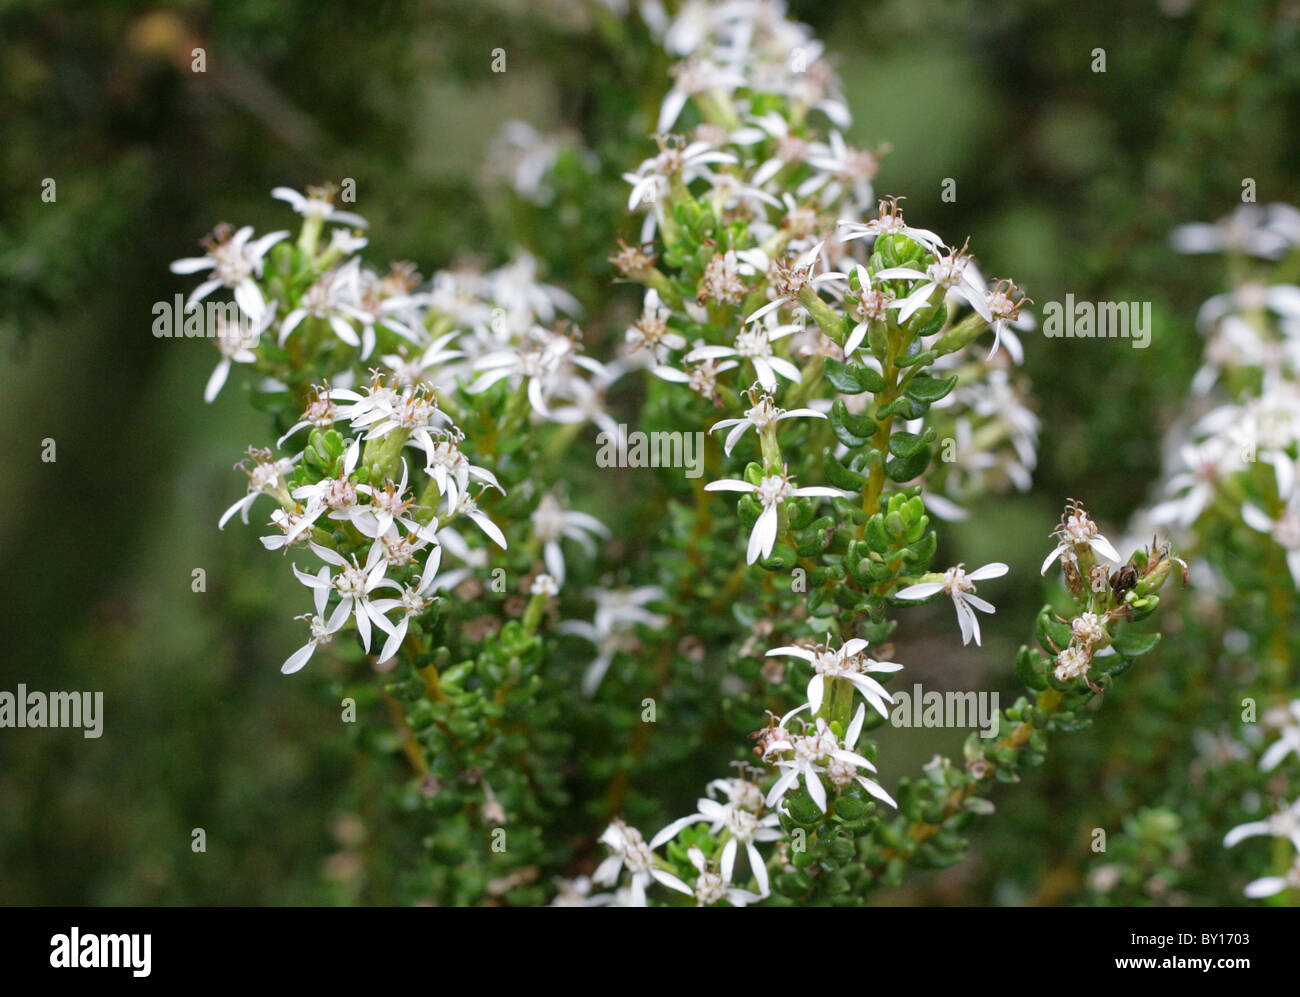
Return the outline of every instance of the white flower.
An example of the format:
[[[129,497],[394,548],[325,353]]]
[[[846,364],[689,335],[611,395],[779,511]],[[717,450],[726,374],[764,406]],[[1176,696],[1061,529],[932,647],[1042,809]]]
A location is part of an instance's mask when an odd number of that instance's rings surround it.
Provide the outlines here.
[[[407,635],[411,618],[421,615],[433,601],[428,596],[435,586],[437,572],[441,559],[441,548],[435,545],[430,551],[423,569],[415,585],[401,586],[393,581],[385,579],[375,587],[390,587],[400,590],[400,598],[373,600],[372,607],[377,613],[385,615],[393,609],[402,609],[402,617],[392,629],[377,659],[377,664],[382,664],[394,656]]]
[[[485,468],[472,464],[463,452],[460,445],[464,438],[460,430],[454,429],[437,434],[430,447],[426,448],[427,463],[425,470],[434,480],[440,494],[448,497],[449,509],[458,506],[460,496],[467,492],[470,481],[475,481],[498,490],[502,495],[506,494],[494,474]]]
[[[778,509],[787,499],[797,497],[825,497],[852,498],[853,493],[822,486],[794,487],[787,473],[765,476],[758,485],[735,479],[723,479],[706,485],[705,491],[723,491],[755,493],[763,509],[751,532],[746,556],[748,565],[770,556],[776,539],[779,519]]]
[[[663,99],[655,131],[660,134],[668,133],[672,129],[690,97],[716,88],[733,89],[746,85],[746,77],[737,71],[702,59],[689,59],[673,66],[670,71],[675,82]]]
[[[217,330],[217,345],[221,354],[221,359],[211,375],[205,387],[204,400],[209,403],[213,401],[224,385],[233,363],[248,364],[255,363],[258,358],[254,351],[258,345],[263,328],[248,326],[243,322],[229,323],[222,320]]]
[[[1260,760],[1260,769],[1267,772],[1276,768],[1288,754],[1294,753],[1300,758],[1300,699],[1290,702],[1287,710],[1295,722],[1291,723],[1283,722],[1280,726],[1280,738],[1265,751]]]
[[[285,505],[291,504],[286,477],[293,469],[295,458],[274,459],[269,450],[249,448],[248,458],[236,466],[243,470],[249,479],[247,494],[227,509],[219,519],[219,529],[224,529],[224,525],[238,511],[244,524],[248,524],[248,511],[259,496],[265,494],[275,497]],[[253,465],[250,469],[246,463],[251,458]]]
[[[644,608],[646,604],[664,597],[664,591],[655,585],[632,589],[593,589],[586,592],[597,603],[592,622],[581,620],[563,621],[556,626],[556,631],[577,636],[591,643],[597,649],[597,657],[588,665],[582,681],[582,692],[589,697],[594,695],[617,652],[623,649],[629,634],[638,624],[654,628],[664,626],[665,618]]]
[[[761,901],[767,893],[760,895],[732,886],[726,873],[710,868],[702,851],[696,847],[691,847],[688,851],[688,858],[698,873],[692,890],[699,906],[712,906],[723,900],[734,907],[741,907]]]
[[[404,387],[417,387],[427,384],[429,372],[444,365],[448,361],[465,357],[464,352],[446,347],[460,335],[456,330],[439,337],[413,359],[403,354],[387,354],[380,357],[381,361],[392,370],[395,383]]]
[[[277,442],[277,446],[282,446],[286,440],[303,428],[311,427],[323,430],[329,429],[340,419],[339,410],[330,397],[327,389],[317,388],[315,397],[308,403],[301,420],[294,424]]]
[[[795,195],[801,199],[818,192],[821,202],[828,206],[833,205],[847,189],[857,205],[867,205],[873,198],[872,182],[878,172],[879,162],[877,154],[848,146],[839,131],[831,130],[827,143],[815,142],[809,145],[805,161],[816,172],[798,186]]]
[[[329,572],[328,567],[322,567],[316,577],[313,596],[316,610],[315,615],[305,615],[297,618],[308,620],[311,630],[311,637],[304,646],[296,651],[282,664],[281,671],[285,674],[291,674],[303,668],[318,646],[331,642],[334,633],[342,626],[347,614],[336,609],[329,619],[325,619],[325,611],[330,589]]]
[[[724,452],[729,457],[736,443],[751,426],[761,434],[764,429],[786,419],[805,417],[826,419],[825,414],[808,408],[800,408],[789,411],[776,407],[770,395],[761,395],[745,413],[744,418],[720,420],[709,429],[710,433],[722,428],[731,428],[724,442]]]
[[[767,743],[764,756],[779,755],[773,762],[784,772],[768,792],[765,802],[771,808],[802,779],[810,797],[822,812],[826,812],[827,794],[821,779],[824,773],[839,789],[856,780],[871,795],[893,806],[898,805],[879,784],[858,773],[858,769],[876,772],[875,766],[867,759],[851,750],[855,746],[865,719],[865,706],[861,703],[841,743],[836,739],[824,718],[818,717],[814,728],[801,734],[787,734],[786,739],[778,736]]]
[[[1225,836],[1223,843],[1225,847],[1232,847],[1244,839],[1254,836],[1267,836],[1287,839],[1300,851],[1300,798],[1263,820],[1245,823],[1232,828]]]
[[[718,151],[708,141],[696,141],[682,148],[666,142],[657,156],[644,160],[635,173],[624,174],[622,178],[633,186],[628,201],[628,211],[634,210],[643,202],[654,204],[657,208],[669,189],[672,176],[680,175],[682,183],[688,185],[697,177],[709,175],[708,165],[737,162],[735,155]],[[649,238],[643,230],[641,243],[649,242]]]
[[[332,203],[332,191],[325,188],[309,188],[306,196],[290,188],[281,186],[271,190],[271,196],[290,204],[294,211],[306,218],[316,218],[336,224],[363,229],[368,227],[368,222],[363,218],[353,213],[337,210]]]
[[[921,282],[908,295],[897,303],[899,323],[904,323],[917,311],[928,304],[935,289],[942,288],[949,294],[965,301],[987,322],[993,323],[986,288],[976,272],[969,269],[970,258],[964,249],[936,254],[936,258],[923,272],[911,267],[892,267],[875,272],[875,280],[904,279]]]
[[[575,541],[591,556],[595,556],[595,546],[591,537],[609,538],[610,530],[593,516],[574,510],[566,510],[551,493],[543,495],[531,517],[535,537],[543,546],[543,556],[547,569],[559,585],[564,585],[566,566],[560,540],[567,538]]]
[[[1196,223],[1181,226],[1172,231],[1171,242],[1176,250],[1183,253],[1210,253],[1224,251],[1247,254],[1267,259],[1279,259],[1296,241],[1294,233],[1286,223],[1288,219],[1284,212],[1278,212],[1276,204],[1265,207],[1255,204],[1241,204],[1231,213],[1212,224]]]
[[[300,486],[293,491],[292,497],[306,506],[300,526],[304,529],[328,511],[329,518],[341,521],[355,521],[369,514],[359,503],[360,496],[372,492],[369,485],[355,483],[350,480],[358,462],[361,448],[359,441],[354,441],[346,451],[337,477],[324,478],[316,482]]]
[[[1186,470],[1173,475],[1167,481],[1165,488],[1176,497],[1151,507],[1149,516],[1153,524],[1168,524],[1188,527],[1198,518],[1215,496],[1219,481],[1230,468],[1227,462],[1233,456],[1229,451],[1225,440],[1219,437],[1212,437],[1198,444],[1184,444],[1179,447],[1179,457]]]
[[[749,324],[797,301],[803,289],[826,283],[834,283],[847,280],[847,275],[837,271],[825,271],[813,277],[813,271],[823,258],[824,242],[818,242],[795,259],[791,264],[779,259],[772,261],[769,267],[769,283],[775,295],[772,300],[746,317],[745,323]],[[792,329],[801,329],[800,325]]]
[[[1253,503],[1244,502],[1241,510],[1242,518],[1251,529],[1267,534],[1286,551],[1285,558],[1295,585],[1300,588],[1300,490],[1293,490],[1288,500],[1274,519]]]
[[[540,573],[534,579],[530,587],[530,595],[538,595],[553,596],[559,593],[559,585],[554,577],[545,573]]]
[[[799,383],[801,376],[799,369],[791,361],[772,355],[771,340],[789,335],[799,329],[795,325],[780,327],[775,331],[758,326],[744,328],[737,334],[734,346],[708,345],[697,347],[683,358],[687,362],[733,358],[749,360],[762,387],[770,393],[777,389],[776,374],[794,383]]]
[[[343,266],[325,273],[303,292],[298,307],[288,313],[281,324],[277,340],[278,345],[283,346],[290,335],[309,317],[327,322],[336,337],[345,344],[359,349],[362,344],[346,310],[356,302],[359,283],[359,261],[355,259]]]
[[[483,533],[503,550],[507,549],[507,541],[505,535],[489,516],[478,508],[476,500],[463,493],[454,508],[449,506],[449,512],[455,515],[468,517]]]
[[[859,638],[852,638],[836,651],[825,645],[810,648],[795,646],[784,646],[768,651],[767,656],[794,656],[809,662],[815,671],[808,684],[806,692],[811,712],[815,714],[822,708],[826,679],[841,679],[850,683],[882,717],[888,718],[888,705],[893,703],[892,695],[878,682],[870,677],[870,673],[893,673],[902,669],[902,665],[892,662],[877,661],[864,655],[868,642]]]
[[[684,349],[687,343],[685,338],[668,327],[667,323],[672,313],[668,308],[664,307],[657,291],[651,287],[645,294],[642,316],[626,330],[626,340],[631,351],[647,350],[659,364],[664,361],[668,352]]]
[[[645,890],[652,878],[662,884],[688,896],[694,896],[694,891],[677,877],[659,867],[657,858],[646,844],[640,832],[619,820],[615,820],[600,837],[600,841],[610,847],[614,853],[600,863],[592,877],[596,883],[609,886],[616,883],[625,866],[630,874],[631,899],[633,906],[646,906]]]
[[[585,876],[579,876],[570,880],[560,879],[556,881],[557,893],[548,906],[555,907],[588,907],[609,905],[613,899],[612,894],[591,894],[593,885],[591,879]]]
[[[170,264],[171,273],[190,274],[206,270],[212,270],[212,277],[198,286],[187,299],[185,307],[188,311],[222,285],[233,290],[236,302],[244,313],[257,324],[265,317],[267,305],[256,279],[261,277],[265,255],[274,245],[288,236],[288,231],[275,232],[250,242],[254,231],[251,226],[244,226],[232,235],[225,229],[218,230],[205,256],[180,259]]]
[[[1095,554],[1113,563],[1119,564],[1121,559],[1113,546],[1100,532],[1096,524],[1079,503],[1072,500],[1061,521],[1052,534],[1059,542],[1043,563],[1040,574],[1044,574],[1054,561],[1066,554],[1074,555],[1076,547],[1089,546]]]
[[[873,240],[885,235],[903,235],[919,243],[936,256],[944,245],[943,240],[934,232],[906,225],[898,205],[899,198],[887,198],[878,201],[878,216],[865,222],[853,220],[842,220],[837,223],[842,230],[841,241],[847,242],[859,239]]]
[[[710,823],[710,834],[717,835],[725,830],[727,837],[720,856],[721,879],[728,884],[732,881],[735,860],[740,848],[744,847],[761,896],[769,894],[769,880],[766,867],[755,843],[780,840],[784,834],[779,828],[779,816],[774,812],[759,817],[763,804],[762,792],[754,784],[742,779],[719,779],[710,783],[706,790],[712,794],[721,791],[728,797],[725,803],[705,797],[697,799],[697,812],[670,823],[651,840],[649,848],[654,849],[676,836],[685,828],[697,823]]]
[[[486,354],[474,361],[474,368],[480,374],[468,389],[471,394],[481,393],[500,381],[507,378],[516,383],[520,380],[527,380],[527,395],[531,406],[538,415],[548,419],[551,414],[547,400],[554,396],[570,394],[569,383],[578,377],[572,369],[575,365],[601,377],[604,373],[603,365],[593,359],[577,354],[573,339],[539,328],[534,330],[531,342]]]
[[[1265,877],[1253,881],[1244,888],[1244,895],[1253,899],[1257,899],[1272,896],[1287,889],[1300,889],[1300,854],[1298,854],[1293,864],[1284,877],[1275,876]]]
[[[659,366],[652,369],[651,373],[663,380],[675,383],[687,384],[696,393],[709,400],[715,400],[717,393],[717,380],[719,375],[740,366],[735,360],[725,360],[720,362],[707,358],[686,371],[667,366]]]
[[[850,294],[849,301],[853,316],[859,320],[846,340],[843,349],[846,358],[858,350],[868,333],[873,322],[886,322],[888,317],[888,309],[896,306],[896,300],[892,292],[886,287],[873,287],[872,278],[868,270],[860,264],[854,267],[854,271],[858,278],[859,290]]]
[[[341,625],[348,615],[354,616],[358,633],[367,652],[369,652],[372,622],[389,634],[393,627],[371,599],[371,595],[383,582],[387,566],[377,546],[372,546],[365,565],[358,564],[355,558],[348,560],[334,550],[312,543],[310,548],[323,560],[341,570],[331,578],[326,571],[315,576],[307,574],[294,566],[294,573],[303,584],[317,590],[333,588],[339,592],[341,600],[329,622]]]
[[[943,580],[917,583],[895,593],[897,598],[911,600],[926,599],[944,591],[952,598],[962,632],[964,646],[973,639],[978,646],[981,641],[980,627],[974,610],[992,614],[996,610],[991,604],[975,595],[975,582],[1005,575],[1009,569],[1005,563],[993,562],[967,574],[962,565],[950,568],[944,573]]]

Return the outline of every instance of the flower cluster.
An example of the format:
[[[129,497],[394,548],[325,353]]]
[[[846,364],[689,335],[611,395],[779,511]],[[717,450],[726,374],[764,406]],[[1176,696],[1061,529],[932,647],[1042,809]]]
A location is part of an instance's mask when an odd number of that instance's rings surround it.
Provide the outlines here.
[[[967,249],[906,222],[898,198],[877,199],[872,187],[878,152],[852,149],[842,137],[848,116],[824,67],[790,75],[810,44],[800,29],[774,29],[765,16],[771,4],[688,4],[665,32],[668,50],[681,58],[659,117],[658,151],[627,176],[630,209],[643,214],[639,243],[612,258],[624,278],[645,286],[643,317],[628,332],[625,364],[644,367],[668,387],[652,388],[651,410],[671,410],[676,424],[728,431],[710,481],[695,495],[696,510],[710,510],[716,532],[739,526],[732,591],[748,586],[765,609],[738,655],[778,633],[792,640],[769,650],[753,698],[781,705],[753,735],[757,762],[745,778],[710,783],[728,802],[700,799],[696,813],[671,822],[652,838],[643,865],[671,872],[682,885],[659,880],[672,893],[736,902],[722,887],[789,903],[867,888],[888,876],[889,848],[920,860],[915,841],[875,816],[879,806],[901,809],[904,822],[929,812],[911,787],[900,801],[875,779],[874,746],[863,737],[868,725],[888,718],[893,697],[882,683],[903,666],[868,655],[894,628],[888,612],[947,594],[953,602],[964,644],[981,640],[977,612],[995,612],[975,588],[1010,571],[1004,563],[929,571],[937,545],[930,517],[960,518],[960,500],[1005,483],[1024,489],[1034,465],[1038,425],[1011,371],[1024,352],[1015,331],[1032,328],[1023,294],[1009,281],[987,282]],[[1128,663],[1152,644],[1139,638],[1115,652],[1108,628],[1150,615],[1170,563],[1167,550],[1135,553],[1138,589],[1083,597],[1076,648]],[[1056,553],[1074,572],[1091,570],[1097,552],[1118,566],[1120,558],[1077,503],[1067,511]],[[1101,689],[1082,671],[1059,679],[1023,650],[1022,669],[1066,714]],[[936,768],[930,787],[964,801],[1000,764],[986,759],[968,769]],[[732,517],[709,503],[715,492],[740,495]],[[1018,744],[999,744],[1006,775],[1019,763]],[[749,859],[743,874],[733,862],[742,845]]]
[[[281,552],[312,597],[308,639],[282,666],[293,673],[350,627],[361,649],[336,649],[345,681],[376,680],[415,778],[400,803],[431,818],[419,881],[438,902],[540,902],[552,878],[556,905],[848,903],[899,879],[908,865],[939,867],[961,858],[964,820],[993,808],[981,793],[1041,761],[1049,732],[1083,727],[1082,710],[1160,637],[1127,629],[1153,612],[1177,557],[1157,542],[1123,560],[1079,502],[1071,502],[1054,537],[1069,611],[1039,613],[1039,652],[1021,648],[1015,667],[1030,694],[996,717],[997,740],[972,737],[960,762],[937,756],[919,779],[883,785],[870,730],[891,718],[897,616],[936,620],[924,602],[949,597],[963,645],[981,643],[1007,563],[932,568],[940,544],[934,521],[965,516],[964,504],[987,490],[1029,487],[1040,427],[1018,371],[1031,303],[1011,280],[987,280],[968,248],[906,221],[899,198],[876,195],[879,150],[850,146],[848,110],[818,42],[771,0],[690,1],[669,16],[652,1],[639,14],[674,64],[659,107],[653,153],[624,175],[636,239],[610,257],[622,282],[639,285],[632,317],[609,308],[617,355],[589,355],[573,296],[542,282],[529,254],[497,270],[451,269],[425,280],[407,263],[379,272],[363,263],[365,221],[336,207],[333,189],[273,192],[303,218],[298,235],[222,229],[179,273],[212,272],[190,300],[229,291],[241,320],[223,327],[210,401],[236,365],[251,369],[253,401],[276,419],[277,449],[249,450],[246,491],[219,523],[270,505],[266,549]],[[637,524],[650,549],[633,549],[615,525],[572,505],[591,483],[562,471],[588,425],[626,445],[607,396],[643,397],[641,424],[661,436],[702,440],[698,481],[659,464],[660,520]],[[638,788],[703,750],[719,723],[752,741],[734,777],[711,780],[690,814],[670,821]],[[565,155],[516,128],[507,170],[518,193],[544,210]],[[573,799],[597,778],[609,784],[603,800]]]

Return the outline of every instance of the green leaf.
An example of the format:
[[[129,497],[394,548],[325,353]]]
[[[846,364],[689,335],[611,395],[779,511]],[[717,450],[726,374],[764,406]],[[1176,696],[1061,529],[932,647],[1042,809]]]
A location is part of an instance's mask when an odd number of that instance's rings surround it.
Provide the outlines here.
[[[845,446],[851,448],[858,448],[868,443],[875,428],[875,423],[869,420],[865,420],[871,429],[863,434],[857,431],[861,427],[861,423],[855,420],[855,424],[850,424],[848,413],[843,399],[836,399],[829,414],[829,422],[836,439]]]
[[[927,374],[921,373],[912,378],[907,387],[906,395],[918,401],[931,404],[941,399],[951,392],[958,382],[958,374],[945,379],[936,378]]]
[[[888,441],[888,448],[891,453],[900,458],[909,458],[934,439],[935,431],[931,428],[924,435],[905,432],[897,432],[891,435]]]
[[[1015,661],[1017,675],[1022,683],[1028,688],[1034,690],[1042,690],[1047,688],[1047,682],[1041,669],[1043,664],[1042,659],[1026,646],[1022,645],[1017,654]]]
[[[862,368],[839,361],[828,357],[825,361],[825,372],[827,379],[836,390],[844,394],[859,394],[867,390],[867,386],[859,376]]]
[[[937,550],[937,534],[932,531],[927,533],[918,541],[910,545],[909,551],[906,560],[910,570],[914,571],[918,568],[928,567]]]
[[[924,472],[929,465],[931,453],[928,446],[924,446],[907,458],[892,458],[885,463],[885,471],[894,482],[901,483],[912,480]]]
[[[1070,625],[1057,620],[1050,605],[1045,605],[1040,612],[1036,621],[1036,636],[1044,650],[1054,656],[1058,651],[1063,650],[1068,646],[1071,638],[1071,630]]]
[[[1152,650],[1159,642],[1162,635],[1158,633],[1120,633],[1113,638],[1112,643],[1118,653],[1129,658],[1136,658]]]
[[[863,476],[849,470],[828,450],[823,453],[823,466],[828,482],[834,487],[850,491],[861,491],[867,481]]]

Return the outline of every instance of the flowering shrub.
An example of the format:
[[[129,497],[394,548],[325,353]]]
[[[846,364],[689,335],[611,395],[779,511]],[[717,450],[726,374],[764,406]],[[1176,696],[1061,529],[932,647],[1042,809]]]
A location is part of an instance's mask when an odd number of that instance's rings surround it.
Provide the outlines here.
[[[209,401],[236,367],[250,368],[250,396],[276,428],[243,462],[249,488],[220,522],[270,509],[265,548],[279,554],[304,588],[304,643],[281,666],[295,674],[330,644],[346,669],[341,698],[374,719],[385,707],[414,774],[397,801],[421,821],[423,856],[409,874],[410,897],[439,903],[726,904],[862,903],[875,887],[899,885],[909,867],[944,867],[962,859],[967,825],[995,809],[988,792],[1043,761],[1051,734],[1087,728],[1098,700],[1161,636],[1144,628],[1170,575],[1188,570],[1166,542],[1113,546],[1079,502],[1070,501],[1043,553],[1064,584],[1032,624],[1037,644],[1008,661],[1026,692],[955,760],[938,754],[919,777],[883,785],[870,732],[891,717],[894,627],[921,602],[950,599],[962,645],[980,644],[985,583],[1008,574],[1006,563],[937,565],[941,527],[984,491],[1028,487],[1039,427],[1017,372],[1031,304],[1010,280],[987,281],[968,249],[904,218],[903,204],[872,189],[879,152],[851,148],[842,137],[850,116],[815,39],[767,3],[687,4],[674,20],[641,10],[675,64],[650,155],[626,174],[629,210],[641,216],[636,238],[609,247],[621,281],[642,287],[641,311],[613,356],[588,353],[576,299],[541,280],[528,253],[495,271],[445,270],[424,281],[409,264],[378,272],[364,263],[366,225],[327,189],[272,192],[302,218],[297,232],[218,228],[199,257],[172,264],[178,274],[204,274],[189,303],[228,293],[239,314],[222,327]],[[616,536],[606,521],[620,500],[611,474],[566,472],[591,427],[599,431],[600,465],[654,466],[659,518]],[[1243,507],[1246,527],[1282,537],[1289,438],[1271,453],[1279,490]],[[677,818],[655,792],[678,798],[693,779],[694,810]],[[523,172],[529,192],[548,192],[537,163]],[[614,414],[632,410],[637,440]]]
[[[1191,398],[1164,441],[1168,468],[1157,502],[1134,518],[1134,531],[1168,530],[1189,562],[1196,595],[1181,608],[1164,649],[1169,662],[1158,686],[1141,690],[1131,707],[1139,714],[1168,715],[1175,689],[1180,724],[1166,721],[1158,735],[1151,719],[1137,733],[1157,737],[1169,748],[1159,767],[1185,769],[1188,779],[1153,785],[1137,765],[1121,779],[1123,794],[1145,805],[1129,826],[1120,855],[1093,870],[1088,881],[1094,899],[1113,904],[1171,898],[1181,902],[1234,903],[1242,896],[1284,902],[1297,884],[1300,852],[1295,801],[1300,794],[1300,707],[1292,663],[1296,656],[1295,593],[1300,581],[1300,530],[1295,467],[1300,431],[1299,355],[1300,289],[1294,283],[1300,243],[1300,212],[1287,205],[1244,205],[1216,223],[1185,225],[1173,232],[1173,245],[1181,252],[1224,254],[1229,286],[1203,303],[1196,324],[1206,338],[1202,364],[1193,379]],[[1227,869],[1226,878],[1198,875],[1205,868]],[[1273,838],[1271,848],[1246,839]]]

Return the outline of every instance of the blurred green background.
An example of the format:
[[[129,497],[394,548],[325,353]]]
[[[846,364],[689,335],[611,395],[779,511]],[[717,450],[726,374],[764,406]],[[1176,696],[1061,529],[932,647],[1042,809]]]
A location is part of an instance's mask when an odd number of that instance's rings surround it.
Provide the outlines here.
[[[88,741],[75,731],[0,730],[0,904],[219,904],[392,902],[394,871],[381,858],[403,832],[378,817],[394,774],[343,732],[318,674],[282,678],[277,665],[298,642],[287,599],[297,585],[246,529],[215,530],[218,514],[243,491],[233,463],[266,429],[233,382],[210,407],[201,392],[217,356],[208,342],[153,338],[150,307],[192,286],[166,270],[221,219],[269,231],[293,220],[268,190],[352,177],[372,231],[371,260],[413,259],[424,273],[468,259],[497,265],[520,237],[537,239],[546,274],[588,304],[587,342],[608,343],[621,333],[605,263],[624,190],[617,175],[643,158],[660,64],[618,46],[580,3],[491,0],[350,4],[281,0],[157,3],[0,2],[0,543],[7,565],[0,577],[0,688],[103,690],[105,736]],[[983,652],[954,654],[953,641],[899,632],[927,685],[1011,687],[1009,659],[1041,601],[1036,569],[1065,496],[1078,497],[1112,531],[1145,499],[1158,470],[1158,445],[1198,361],[1195,308],[1223,282],[1216,260],[1176,257],[1166,243],[1172,225],[1221,216],[1239,203],[1242,179],[1255,179],[1260,202],[1300,200],[1300,3],[1241,0],[943,2],[939,0],[799,0],[790,9],[824,39],[844,79],[858,144],[890,144],[876,190],[906,196],[909,219],[972,246],[987,275],[1011,275],[1035,300],[1152,300],[1156,326],[1151,347],[1026,337],[1027,360],[1045,427],[1033,492],[990,502],[953,534],[952,561],[1008,560],[1022,585],[1003,584]],[[1012,789],[966,866],[920,880],[903,899],[946,902],[1032,901],[1055,859],[1035,833],[1051,823],[1063,776],[1049,765],[1038,786]],[[603,164],[588,188],[562,193],[561,226],[539,233],[485,168],[497,130],[511,117],[580,137]],[[901,730],[882,751],[887,781],[960,744]],[[506,49],[508,72],[491,72],[492,49]],[[190,851],[192,829],[207,831],[207,853]],[[193,48],[206,50],[206,72],[191,72]],[[944,178],[956,180],[956,202],[939,199]],[[57,461],[40,460],[44,439],[56,440]],[[206,592],[190,590],[195,568],[206,571]],[[1106,50],[1106,72],[1092,72],[1095,48]],[[41,200],[44,179],[57,182],[57,200]]]

